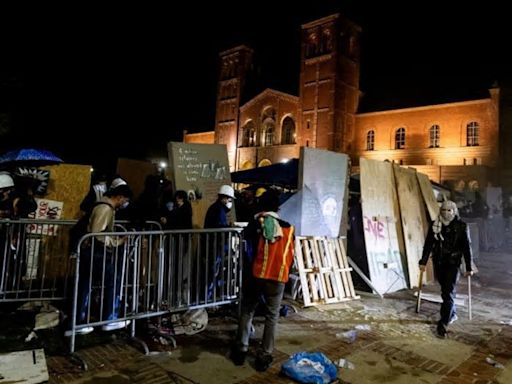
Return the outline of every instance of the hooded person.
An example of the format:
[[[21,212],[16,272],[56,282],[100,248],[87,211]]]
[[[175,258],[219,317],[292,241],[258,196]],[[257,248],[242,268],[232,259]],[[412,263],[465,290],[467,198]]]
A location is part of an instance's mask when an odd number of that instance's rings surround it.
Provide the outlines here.
[[[437,335],[442,338],[446,337],[448,325],[457,320],[456,309],[454,303],[456,285],[459,275],[459,268],[463,258],[464,260],[466,269],[465,276],[469,276],[473,275],[472,266],[472,255],[471,251],[469,230],[465,222],[460,219],[456,203],[448,200],[442,203],[439,216],[432,224],[428,231],[424,246],[421,260],[419,262],[419,267],[421,271],[425,271],[428,260],[432,253],[432,256],[435,276],[441,287],[441,292],[442,302],[440,310],[440,319],[437,325]]]

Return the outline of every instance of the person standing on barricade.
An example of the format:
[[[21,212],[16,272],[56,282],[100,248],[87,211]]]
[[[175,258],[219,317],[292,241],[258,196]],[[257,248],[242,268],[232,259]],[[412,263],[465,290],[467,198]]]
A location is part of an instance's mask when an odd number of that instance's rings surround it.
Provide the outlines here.
[[[441,287],[441,292],[442,302],[440,310],[441,317],[437,325],[437,336],[441,338],[445,338],[447,333],[447,326],[457,320],[456,310],[454,302],[456,291],[456,284],[458,279],[461,262],[464,257],[464,260],[466,269],[465,276],[472,276],[472,260],[469,231],[466,224],[460,219],[455,201],[444,201],[441,206],[439,216],[433,223],[429,229],[425,242],[421,259],[419,263],[420,272],[424,272],[430,255],[432,252],[433,258],[434,273]]]
[[[257,371],[266,371],[270,366],[273,360],[272,355],[280,309],[286,283],[289,277],[289,270],[293,262],[294,248],[294,227],[289,223],[280,219],[277,213],[279,206],[279,199],[276,193],[270,190],[266,192],[261,196],[259,204],[260,211],[249,224],[244,233],[248,242],[252,242],[255,253],[252,258],[252,262],[248,267],[251,271],[244,274],[241,311],[236,339],[231,352],[231,358],[236,365],[243,365],[248,351],[253,319],[258,304],[264,304],[265,322],[263,336],[261,345],[257,352],[255,366]]]
[[[99,286],[101,293],[100,297],[103,313],[99,315],[99,320],[115,320],[119,317],[120,298],[124,260],[122,252],[117,248],[125,242],[125,237],[109,236],[96,236],[93,241],[87,241],[87,245],[82,243],[80,255],[77,313],[77,324],[83,323],[89,320],[91,300],[90,299],[92,286]],[[132,196],[132,191],[125,183],[107,191],[102,199],[94,206],[89,220],[88,233],[114,232],[115,211],[126,205]],[[108,331],[122,328],[128,325],[129,321],[110,322],[102,326],[103,331]],[[77,329],[76,334],[86,334],[94,331],[91,327]],[[66,331],[67,336],[71,335],[71,331]]]

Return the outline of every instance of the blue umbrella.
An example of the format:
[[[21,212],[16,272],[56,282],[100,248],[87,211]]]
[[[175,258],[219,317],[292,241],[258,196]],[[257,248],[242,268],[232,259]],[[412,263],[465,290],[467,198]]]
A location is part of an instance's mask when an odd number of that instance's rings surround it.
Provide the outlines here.
[[[35,149],[20,149],[10,151],[0,156],[0,164],[21,162],[46,163],[61,163],[64,161],[53,153],[47,150]]]

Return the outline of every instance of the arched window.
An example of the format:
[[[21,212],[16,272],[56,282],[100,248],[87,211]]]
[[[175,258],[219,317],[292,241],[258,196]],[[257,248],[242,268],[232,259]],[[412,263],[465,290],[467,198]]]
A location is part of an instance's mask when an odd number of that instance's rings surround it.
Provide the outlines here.
[[[295,123],[293,119],[291,117],[287,116],[283,121],[282,126],[282,141],[281,139],[282,144],[295,144]]]
[[[272,107],[268,107],[263,110],[261,117],[262,130],[261,145],[263,146],[270,146],[274,145],[274,144],[276,113],[275,109]]]
[[[440,145],[440,129],[439,125],[432,125],[429,130],[429,147],[432,148],[438,148]]]
[[[375,134],[374,130],[369,130],[371,131],[368,131],[366,139],[366,150],[368,151],[372,151],[374,150],[374,146]]]
[[[255,146],[255,130],[254,126],[255,126],[253,121],[250,121],[246,123],[246,124],[243,128],[242,146],[245,147]]]
[[[479,144],[479,125],[477,122],[473,121],[473,122],[468,123],[466,128],[467,140],[467,146],[478,146]]]
[[[262,167],[267,166],[272,164],[270,160],[266,159],[264,159],[259,162],[258,167]]]
[[[397,129],[395,133],[395,149],[404,149],[405,147],[405,128],[401,127],[402,128]]]
[[[272,146],[274,142],[274,126],[269,124],[265,126],[263,133],[263,140],[264,146]]]

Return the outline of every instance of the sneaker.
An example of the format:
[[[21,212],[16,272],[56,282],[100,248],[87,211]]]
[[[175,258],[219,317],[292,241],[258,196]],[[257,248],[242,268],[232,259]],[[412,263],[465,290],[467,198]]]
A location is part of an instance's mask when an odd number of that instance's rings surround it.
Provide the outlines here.
[[[448,324],[450,325],[451,324],[458,320],[458,318],[457,314],[454,314],[451,318]]]
[[[241,351],[235,348],[232,348],[230,356],[231,359],[236,366],[240,366],[244,364],[247,354],[247,352]]]
[[[94,331],[94,328],[90,326],[89,327],[79,328],[75,330],[75,334],[78,335],[85,335],[90,333]],[[67,337],[73,336],[72,335],[72,330],[68,330],[63,334]]]
[[[255,369],[259,372],[263,372],[267,370],[270,366],[272,363],[273,359],[271,355],[269,354],[261,354],[263,355],[258,355],[255,361]]]
[[[131,320],[128,320],[124,321],[119,321],[106,324],[102,326],[102,330],[104,331],[108,331],[117,330],[123,328],[124,328],[130,324]]]
[[[437,334],[436,332],[437,337],[444,339],[446,338],[447,331],[446,330],[446,326],[445,328],[444,324],[439,323],[437,326]]]

